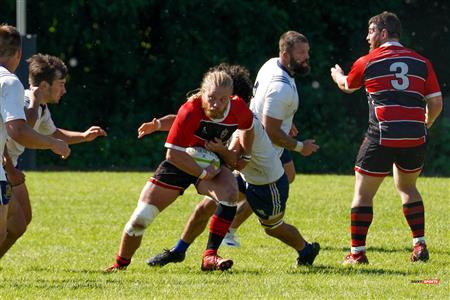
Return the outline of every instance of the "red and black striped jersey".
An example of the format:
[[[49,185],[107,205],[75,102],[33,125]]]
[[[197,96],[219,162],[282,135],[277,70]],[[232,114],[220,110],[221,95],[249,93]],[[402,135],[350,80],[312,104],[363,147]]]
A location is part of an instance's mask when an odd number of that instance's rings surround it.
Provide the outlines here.
[[[369,125],[367,133],[368,138],[378,140],[380,145],[391,147],[413,147],[426,143],[427,130],[425,124],[425,115],[426,99],[441,95],[439,84],[430,61],[412,50],[404,47],[399,42],[388,42],[375,49],[368,54],[358,59],[353,65],[347,77],[346,88],[351,89],[357,89],[364,85],[369,105]]]
[[[180,107],[175,120],[170,130],[164,147],[184,151],[186,147],[200,146],[203,147],[206,141],[210,141],[218,138],[226,143],[236,129],[248,130],[252,128],[253,124],[253,115],[246,104],[241,98],[234,96],[230,100],[222,119],[218,120],[213,120],[206,116],[203,110],[200,97],[189,100]]]

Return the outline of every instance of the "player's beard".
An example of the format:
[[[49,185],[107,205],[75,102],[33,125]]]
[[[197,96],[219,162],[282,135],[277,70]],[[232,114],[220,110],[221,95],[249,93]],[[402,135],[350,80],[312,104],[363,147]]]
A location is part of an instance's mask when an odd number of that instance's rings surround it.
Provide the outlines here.
[[[288,66],[290,71],[294,73],[295,76],[305,76],[309,74],[311,69],[308,60],[303,61],[302,63],[297,63],[291,56],[290,61]]]

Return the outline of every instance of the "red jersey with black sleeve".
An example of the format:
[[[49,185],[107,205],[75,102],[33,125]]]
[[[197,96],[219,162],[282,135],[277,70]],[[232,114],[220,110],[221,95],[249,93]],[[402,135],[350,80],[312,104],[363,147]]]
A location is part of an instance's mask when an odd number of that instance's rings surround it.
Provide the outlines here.
[[[439,84],[430,61],[412,50],[404,47],[399,42],[387,42],[356,61],[353,65],[347,77],[346,88],[351,89],[357,89],[364,85],[369,105],[369,125],[367,133],[367,138],[378,141],[382,146],[406,148],[417,146],[426,143],[427,133],[425,122],[425,115],[426,99],[441,95]]]
[[[252,128],[253,124],[253,115],[245,103],[241,98],[234,96],[230,100],[222,119],[211,119],[205,115],[201,102],[201,97],[197,97],[189,100],[180,107],[175,120],[171,127],[164,147],[184,151],[184,148],[198,146],[203,147],[206,141],[214,140],[217,137],[225,143],[230,138],[234,131],[238,129],[243,130],[248,130]]]

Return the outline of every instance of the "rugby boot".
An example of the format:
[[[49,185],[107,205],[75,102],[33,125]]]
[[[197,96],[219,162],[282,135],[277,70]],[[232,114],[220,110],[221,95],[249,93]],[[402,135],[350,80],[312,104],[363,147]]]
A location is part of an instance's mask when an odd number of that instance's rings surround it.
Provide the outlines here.
[[[414,246],[410,259],[413,262],[421,261],[425,262],[429,260],[429,253],[427,249],[426,244],[422,242],[419,242],[414,245]]]
[[[343,263],[344,265],[363,264],[368,264],[369,262],[366,255],[364,251],[363,251],[356,254],[350,253],[344,258],[344,262]]]
[[[152,257],[147,260],[147,264],[151,267],[157,266],[161,267],[169,263],[176,263],[184,261],[185,257],[185,252],[177,252],[170,250],[166,249],[161,253],[157,254],[156,256]]]
[[[231,268],[234,262],[230,259],[224,259],[217,255],[208,255],[203,257],[201,268],[202,271],[204,271],[223,270],[221,271],[227,270]]]
[[[310,246],[305,246],[310,248],[309,251],[306,255],[299,256],[297,259],[297,264],[298,266],[305,265],[312,265],[317,255],[319,254],[320,250],[320,244],[316,242],[314,242],[309,245]]]

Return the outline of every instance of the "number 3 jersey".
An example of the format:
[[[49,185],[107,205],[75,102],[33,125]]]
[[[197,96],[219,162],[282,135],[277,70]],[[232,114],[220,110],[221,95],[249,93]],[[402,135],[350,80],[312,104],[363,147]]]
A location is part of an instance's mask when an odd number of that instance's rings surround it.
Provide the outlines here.
[[[367,138],[378,141],[380,145],[388,147],[398,147],[405,148],[418,146],[426,142],[427,131],[425,123],[425,109],[427,99],[441,95],[440,88],[434,71],[430,61],[412,50],[404,47],[399,42],[387,42],[372,51],[367,55],[360,58],[354,63],[347,77],[346,88],[355,89],[365,86],[369,107],[369,125],[367,133]]]

